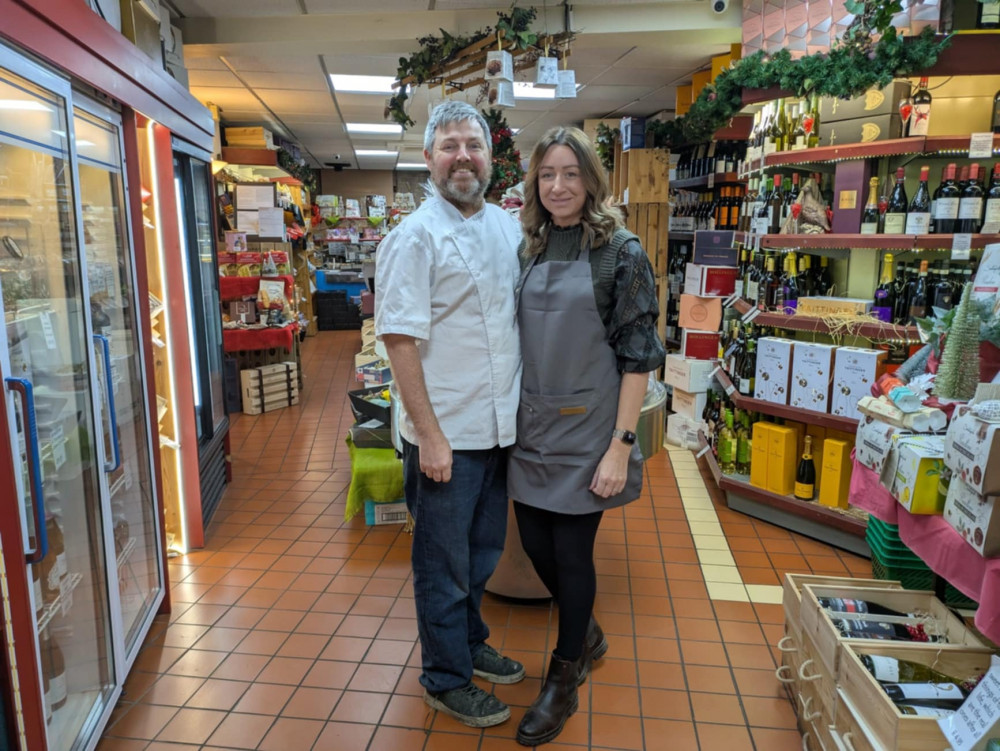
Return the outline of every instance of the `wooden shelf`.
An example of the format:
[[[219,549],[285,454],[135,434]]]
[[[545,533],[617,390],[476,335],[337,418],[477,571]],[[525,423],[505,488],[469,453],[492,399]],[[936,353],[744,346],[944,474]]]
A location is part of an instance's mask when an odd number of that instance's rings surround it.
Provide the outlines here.
[[[908,251],[940,249],[950,251],[953,241],[953,234],[914,235],[897,234],[830,234],[769,234],[761,237],[761,246],[769,249],[794,248],[810,248],[841,249],[866,248]],[[972,249],[983,249],[987,244],[1000,241],[1000,236],[989,234],[972,235]]]
[[[722,475],[712,450],[706,450],[703,455],[720,489],[728,495],[733,493],[788,514],[828,527],[834,528],[854,537],[864,538],[867,526],[866,520],[814,502],[802,501],[791,496],[785,496],[776,494],[750,484],[746,475]],[[702,450],[709,446],[702,434]]]
[[[668,231],[668,241],[680,241],[693,242],[695,238],[696,232],[686,232]],[[745,241],[745,233],[736,231],[734,234],[734,241],[740,243]],[[717,230],[720,231],[731,231],[729,230]],[[701,231],[709,231],[707,230],[698,230]]]
[[[919,73],[912,74],[911,78],[919,75],[930,76],[981,75],[996,75],[998,71],[996,52],[1000,45],[1000,32],[963,30],[952,35],[950,45],[941,52],[935,65]],[[938,39],[944,38],[938,35]]]
[[[823,318],[799,314],[789,315],[779,313],[765,312],[756,316],[752,321],[754,325],[817,333],[830,333],[830,328]],[[884,323],[860,322],[856,324],[849,324],[847,334],[864,337],[873,340],[897,339],[915,342],[919,341],[919,333],[917,327],[907,327]],[[738,299],[733,307],[742,314],[749,312],[753,306],[743,299]]]
[[[223,161],[233,165],[244,166],[278,167],[277,150],[231,147],[223,147],[221,156]]]
[[[855,434],[858,426],[858,420],[850,418],[800,409],[792,406],[778,404],[753,398],[739,393],[728,374],[720,367],[715,372],[715,378],[733,403],[742,410],[756,412],[794,421],[807,423]]]
[[[743,184],[747,181],[735,173],[714,174],[670,181],[670,187],[674,189],[692,189],[703,188],[710,189],[716,186]]]

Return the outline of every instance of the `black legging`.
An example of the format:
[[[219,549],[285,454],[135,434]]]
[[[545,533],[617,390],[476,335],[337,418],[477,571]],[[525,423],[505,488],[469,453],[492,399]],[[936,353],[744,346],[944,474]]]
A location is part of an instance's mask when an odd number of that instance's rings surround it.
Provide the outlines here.
[[[597,532],[603,515],[602,511],[576,515],[553,512],[514,501],[514,507],[522,544],[539,577],[554,597],[559,609],[557,645],[554,651],[560,658],[571,661],[577,660],[582,655],[588,625],[596,594],[596,575],[593,552]]]

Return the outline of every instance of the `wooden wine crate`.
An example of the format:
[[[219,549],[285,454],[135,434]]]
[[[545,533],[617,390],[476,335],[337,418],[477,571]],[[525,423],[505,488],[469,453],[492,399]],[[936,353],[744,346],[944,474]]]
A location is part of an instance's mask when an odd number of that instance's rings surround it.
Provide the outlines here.
[[[834,679],[839,679],[840,659],[844,645],[885,644],[885,640],[844,639],[817,600],[821,597],[838,597],[863,600],[903,613],[916,612],[928,614],[947,641],[934,643],[935,648],[942,651],[958,649],[965,647],[984,647],[983,642],[930,591],[902,590],[878,588],[825,586],[806,584],[802,587],[801,623],[804,641],[808,639],[815,645],[818,661]],[[874,616],[871,620],[893,620],[880,616]]]
[[[243,413],[254,415],[297,404],[299,397],[298,368],[294,361],[241,370]]]
[[[669,218],[669,205],[665,203],[641,203],[629,205],[626,220],[626,227],[638,237],[654,271],[654,276],[660,278],[667,274],[668,256],[667,258],[668,242],[667,229]]]
[[[786,625],[790,626],[790,633],[797,637],[796,641],[801,641],[801,589],[806,584],[829,586],[866,587],[873,588],[902,589],[902,585],[899,581],[869,579],[790,573],[786,573],[784,577],[782,602]]]
[[[888,751],[888,749],[877,744],[869,728],[860,717],[856,706],[843,689],[838,689],[837,702],[838,711],[834,720],[834,735],[841,748],[850,749],[854,751]],[[934,750],[942,751],[947,745]]]
[[[859,656],[864,654],[881,655],[923,664],[958,680],[983,674],[990,668],[991,650],[987,648],[956,648],[941,651],[936,644],[882,643],[876,644],[847,644],[842,651],[840,674],[840,688],[849,699],[858,720],[867,728],[876,747],[890,751],[941,751],[949,746],[935,718],[903,715],[863,664]]]
[[[629,205],[644,203],[667,203],[669,199],[669,151],[662,149],[642,148],[619,152],[616,148],[614,174],[616,196],[621,202]]]

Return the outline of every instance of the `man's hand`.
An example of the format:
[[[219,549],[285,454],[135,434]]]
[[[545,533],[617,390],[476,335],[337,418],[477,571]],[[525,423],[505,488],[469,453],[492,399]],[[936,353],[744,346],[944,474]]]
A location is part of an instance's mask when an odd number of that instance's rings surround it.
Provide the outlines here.
[[[452,452],[449,442],[442,432],[439,430],[427,436],[421,436],[418,450],[420,469],[427,477],[436,482],[447,483],[451,480],[452,458]]]
[[[607,498],[619,494],[624,490],[627,478],[628,463],[631,447],[617,439],[612,439],[608,449],[602,458],[594,475],[589,489],[597,495],[603,498]]]

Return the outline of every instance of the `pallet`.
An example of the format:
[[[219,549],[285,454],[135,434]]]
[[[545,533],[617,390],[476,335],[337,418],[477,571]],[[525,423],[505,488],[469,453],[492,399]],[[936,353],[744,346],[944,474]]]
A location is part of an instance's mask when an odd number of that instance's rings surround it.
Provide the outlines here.
[[[299,396],[298,367],[294,361],[241,370],[241,378],[243,410],[245,414],[255,415],[298,404]]]

